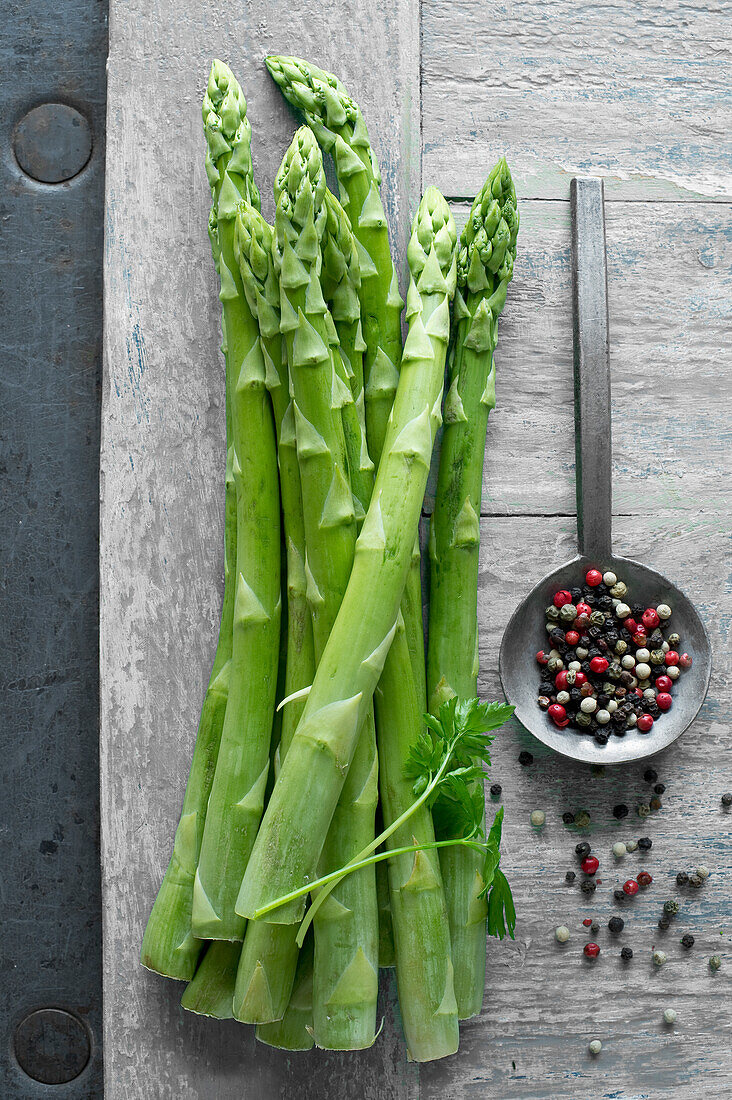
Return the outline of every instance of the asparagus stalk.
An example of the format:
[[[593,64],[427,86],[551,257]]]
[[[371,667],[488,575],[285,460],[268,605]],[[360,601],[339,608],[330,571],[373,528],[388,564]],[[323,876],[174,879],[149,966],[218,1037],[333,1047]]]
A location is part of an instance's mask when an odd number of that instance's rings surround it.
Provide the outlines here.
[[[287,1008],[281,1020],[274,1022],[258,1025],[256,1029],[256,1037],[260,1042],[273,1047],[290,1051],[305,1051],[313,1048],[313,938],[311,934],[305,941],[299,955],[293,989]]]
[[[321,659],[299,724],[263,818],[242,885],[236,908],[242,916],[254,916],[257,910],[313,878],[325,838],[361,728],[394,635],[399,604],[409,568],[440,410],[449,327],[449,306],[456,284],[455,225],[446,202],[437,190],[431,187],[422,199],[414,222],[408,253],[412,275],[410,328],[404,351],[400,381],[372,499],[357,544],[350,581]],[[302,917],[303,901],[297,900],[270,914],[284,924]],[[321,444],[313,437],[310,447],[317,453]]]
[[[285,696],[289,697],[312,682],[315,666],[311,617],[306,595],[305,538],[299,466],[297,459],[293,409],[289,392],[286,352],[280,329],[280,290],[272,253],[273,229],[252,206],[241,205],[236,222],[236,254],[248,303],[258,321],[266,368],[266,383],[271,396],[277,433],[284,535],[287,548],[287,653]],[[243,1022],[265,1023],[283,1019],[291,995],[298,956],[294,926],[270,924],[262,921],[248,923],[238,965],[234,997],[234,1016]],[[283,707],[281,737],[275,758],[275,774],[285,756],[305,702],[297,698]]]
[[[480,507],[487,421],[490,410],[495,407],[495,367],[492,356],[496,347],[498,318],[505,302],[507,286],[512,276],[519,222],[514,185],[504,158],[492,171],[472,206],[470,216],[461,236],[454,313],[457,329],[449,367],[449,387],[445,402],[445,419],[436,498],[430,533],[431,576],[428,663],[428,682],[431,712],[437,715],[441,702],[453,695],[466,700],[477,695],[477,602]],[[481,1011],[485,979],[486,900],[479,897],[483,887],[480,855],[464,846],[441,849],[440,859],[448,902],[458,1015],[465,1020]]]
[[[325,178],[320,150],[310,129],[302,128],[295,136],[276,178],[275,193],[277,199],[275,261],[280,278],[281,309],[293,398],[305,522],[306,563],[316,662],[324,649],[350,576],[356,539],[355,513],[348,474],[347,447],[344,424],[348,407],[356,413],[350,388],[338,371],[340,363],[335,326],[321,291],[322,242],[327,220]],[[330,899],[316,925],[313,985],[313,1028],[316,1045],[333,1049],[352,1049],[371,1045],[375,1035],[378,955],[378,922],[373,868],[367,868]],[[374,818],[377,795],[374,723],[367,718],[323,853],[323,864],[327,870],[351,858],[374,837]]]
[[[231,1019],[233,1014],[232,1009],[235,979],[240,948],[240,944],[235,941],[214,941],[209,944],[192,980],[188,984],[181,999],[182,1008],[197,1014],[222,1019]]]
[[[214,61],[203,105],[204,129],[208,145],[207,168],[212,188],[220,251],[221,290],[228,350],[236,377],[232,382],[233,471],[237,490],[237,571],[229,694],[216,769],[209,799],[193,892],[192,931],[199,938],[236,940],[243,938],[244,922],[234,911],[237,893],[261,816],[269,766],[269,756],[278,664],[280,612],[280,502],[273,416],[265,384],[265,368],[256,321],[246,301],[234,251],[234,220],[238,204],[249,195],[244,183],[251,164],[249,143],[239,140],[248,127],[244,97],[228,67]]]
[[[403,305],[390,252],[387,223],[379,192],[381,174],[361,111],[338,78],[298,58],[287,56],[271,56],[265,59],[270,73],[291,105],[301,111],[323,149],[333,155],[340,189],[341,203],[348,213],[353,231],[360,248],[362,320],[366,348],[365,369],[366,385],[365,396],[367,431],[373,459],[377,461],[383,447],[387,421],[396,392],[401,356],[401,313]]]
[[[231,664],[236,576],[237,499],[233,468],[232,390],[235,374],[227,344],[224,323],[222,349],[226,363],[225,388],[227,449],[225,503],[224,596],[217,648],[203,705],[180,820],[176,832],[173,852],[144,934],[141,955],[143,965],[159,974],[187,981],[193,978],[203,944],[191,931],[194,878],[199,856],[207,806],[215,771],[228,697]],[[237,99],[241,122],[233,132],[230,125],[219,131],[218,146],[228,145],[233,178],[239,191],[258,209],[259,195],[252,176],[250,150],[250,129],[246,116],[246,104],[242,94]],[[220,275],[220,249],[215,209],[211,213],[208,230],[216,272]],[[210,177],[217,171],[207,153],[207,171]]]

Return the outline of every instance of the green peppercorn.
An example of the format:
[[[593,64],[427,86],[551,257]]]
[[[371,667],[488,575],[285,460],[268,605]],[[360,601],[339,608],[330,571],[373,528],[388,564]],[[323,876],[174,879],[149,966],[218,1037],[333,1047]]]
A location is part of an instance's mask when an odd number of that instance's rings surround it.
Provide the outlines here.
[[[560,617],[560,611],[557,607],[552,604],[547,607],[545,611],[545,618],[550,621],[555,622],[559,621]]]
[[[636,811],[639,817],[645,818],[650,815],[651,810],[649,805],[645,804],[639,804]]]
[[[564,666],[564,663],[560,657],[550,657],[546,667],[549,673],[553,674],[562,670]]]
[[[675,1010],[671,1008],[664,1009],[663,1017],[666,1024],[672,1025],[676,1022],[677,1014]]]
[[[630,839],[632,840],[626,841],[626,848],[629,853],[635,852],[638,848],[638,841]]]
[[[570,603],[564,605],[560,608],[559,615],[560,620],[569,623],[573,623],[577,616],[577,611],[576,606]]]
[[[581,728],[589,728],[592,723],[592,716],[582,711],[580,711],[575,718],[577,725]]]
[[[593,920],[590,927],[590,930],[593,935],[597,935],[600,931],[600,925],[597,920]]]
[[[616,643],[614,647],[616,654],[621,657],[627,653],[629,647],[627,642],[623,639],[619,639]]]
[[[673,647],[678,646],[681,640],[679,633],[674,632],[668,635],[668,640],[669,644]]]
[[[722,964],[722,960],[719,955],[715,955],[710,958],[709,962],[710,968],[714,971],[719,970]]]
[[[704,880],[698,874],[694,873],[689,876],[688,883],[691,887],[697,889],[704,885]]]
[[[664,663],[665,655],[664,651],[660,649],[655,649],[650,652],[650,663],[653,665],[660,665]]]
[[[575,824],[580,827],[585,827],[589,825],[591,820],[590,815],[586,810],[580,810],[575,816]]]
[[[665,913],[669,915],[674,916],[679,912],[680,906],[678,901],[674,899],[670,899],[665,902],[663,907]]]
[[[589,1042],[589,1050],[592,1055],[597,1055],[601,1052],[602,1048],[602,1044],[600,1040],[596,1039]]]

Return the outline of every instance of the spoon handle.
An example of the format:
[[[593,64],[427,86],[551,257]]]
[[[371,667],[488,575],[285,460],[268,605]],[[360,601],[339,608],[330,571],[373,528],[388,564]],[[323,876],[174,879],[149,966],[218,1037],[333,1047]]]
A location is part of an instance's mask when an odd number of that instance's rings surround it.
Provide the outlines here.
[[[578,548],[581,553],[601,566],[611,555],[612,498],[611,493],[612,456],[606,250],[602,179],[594,178],[572,178],[570,190],[572,242],[576,481]]]

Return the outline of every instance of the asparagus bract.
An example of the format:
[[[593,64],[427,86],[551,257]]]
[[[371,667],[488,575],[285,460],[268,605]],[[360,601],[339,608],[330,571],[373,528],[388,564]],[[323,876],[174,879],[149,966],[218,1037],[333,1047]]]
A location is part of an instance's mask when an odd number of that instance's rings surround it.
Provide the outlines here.
[[[325,838],[359,734],[396,629],[397,614],[412,555],[440,409],[449,327],[449,305],[456,283],[455,225],[446,202],[437,190],[431,187],[422,199],[414,223],[408,251],[413,286],[408,303],[410,328],[402,359],[402,370],[372,499],[358,540],[349,584],[319,664],[303,714],[265,812],[245,875],[237,907],[242,916],[254,917],[260,908],[313,879]],[[270,915],[287,924],[302,918],[302,900],[281,907]]]
[[[292,1051],[305,1051],[313,1048],[313,938],[310,934],[305,941],[299,955],[292,993],[285,1012],[281,1020],[264,1024],[259,1024],[256,1029],[256,1038],[262,1043],[277,1048]]]
[[[233,1015],[232,1009],[234,985],[240,948],[239,942],[214,940],[209,944],[192,980],[188,983],[181,999],[181,1006],[190,1012],[220,1019],[230,1019]]]
[[[480,507],[487,418],[495,403],[495,368],[493,360],[499,315],[504,306],[507,287],[512,277],[519,223],[514,185],[504,158],[495,166],[474,202],[460,241],[454,315],[457,330],[450,360],[437,491],[430,535],[431,575],[428,662],[428,683],[431,713],[437,714],[441,703],[454,694],[465,700],[476,696],[478,668],[477,631],[477,602]],[[480,854],[457,846],[441,850],[440,857],[449,912],[458,1014],[462,1020],[481,1011],[485,978],[486,900],[479,897],[483,886]]]
[[[244,98],[228,67],[214,61],[203,105],[204,129],[208,145],[207,169],[212,188],[220,251],[221,292],[228,352],[236,376],[232,380],[233,471],[237,494],[237,570],[229,693],[215,774],[209,798],[193,893],[192,930],[198,938],[241,940],[245,924],[233,908],[261,815],[269,767],[269,749],[274,709],[279,650],[280,600],[280,502],[273,416],[265,384],[265,369],[257,323],[246,301],[234,250],[234,220],[239,202],[253,196],[246,182],[251,163],[249,143],[240,136],[248,131]]]
[[[141,960],[144,966],[166,976],[183,980],[193,979],[203,942],[192,935],[191,928],[194,879],[200,851],[207,806],[215,772],[227,704],[231,665],[236,573],[237,498],[233,470],[232,389],[236,379],[227,344],[225,324],[222,324],[226,375],[225,389],[227,450],[225,504],[224,598],[217,648],[203,705],[179,824],[176,832],[173,852],[145,931],[141,951]],[[233,77],[229,74],[239,124],[233,129],[229,118],[225,127],[220,121],[216,146],[220,157],[226,155],[238,193],[245,196],[258,209],[260,199],[253,178],[250,151],[251,130],[246,115],[246,102]],[[212,209],[208,229],[215,269],[220,277],[220,247],[216,214]],[[218,171],[207,149],[207,173],[212,181]],[[211,117],[212,135],[218,122]]]

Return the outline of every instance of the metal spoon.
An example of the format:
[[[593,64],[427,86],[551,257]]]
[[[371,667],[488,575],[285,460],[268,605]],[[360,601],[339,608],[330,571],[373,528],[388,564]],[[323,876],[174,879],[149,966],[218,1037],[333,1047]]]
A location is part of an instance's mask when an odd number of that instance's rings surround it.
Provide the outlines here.
[[[631,559],[615,556],[611,548],[611,423],[606,254],[602,180],[589,178],[571,181],[572,259],[574,326],[575,429],[578,555],[539,581],[510,618],[502,640],[498,669],[507,700],[516,707],[516,717],[537,739],[566,757],[594,763],[617,763],[651,756],[677,739],[693,721],[705,697],[711,673],[711,647],[705,627],[688,597],[659,572]],[[583,585],[588,568],[611,571],[629,587],[627,601],[654,608],[663,602],[672,608],[671,628],[681,635],[681,648],[692,656],[694,664],[675,681],[672,708],[658,719],[647,734],[633,728],[621,737],[612,734],[613,724],[604,727],[609,736],[606,746],[575,729],[559,729],[537,705],[539,669],[534,656],[539,649],[548,649],[544,612],[556,591]]]

